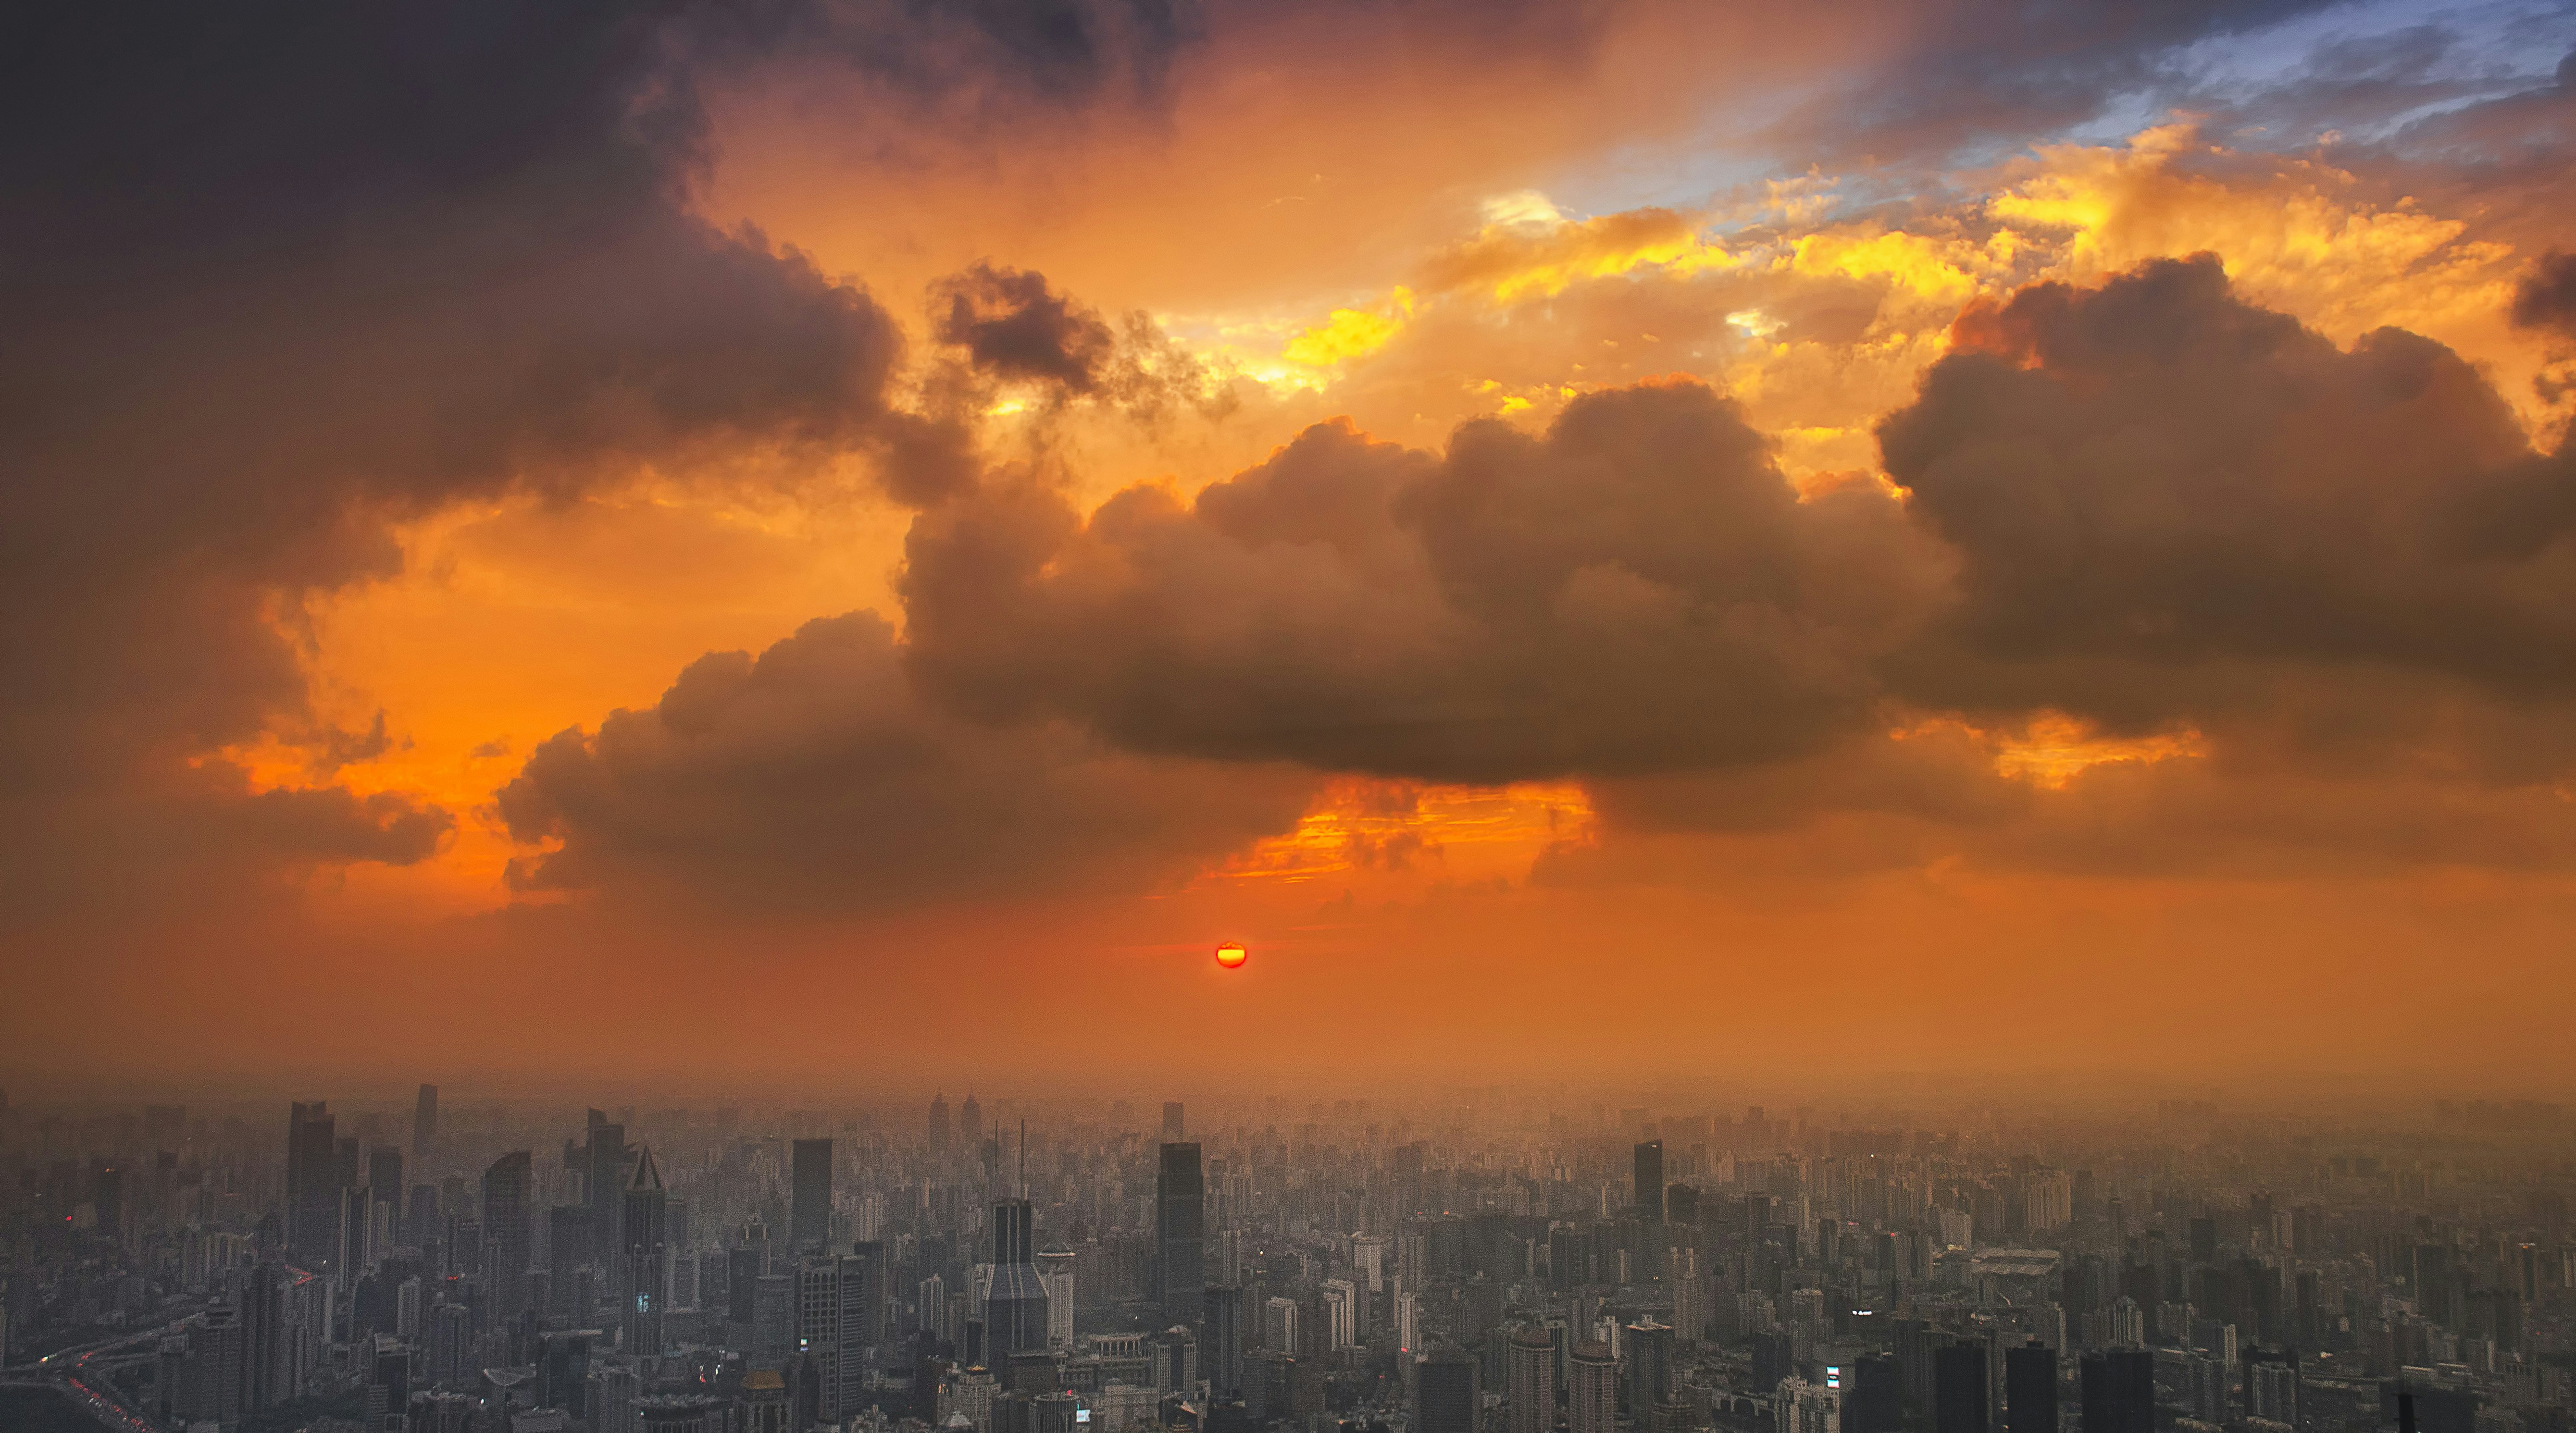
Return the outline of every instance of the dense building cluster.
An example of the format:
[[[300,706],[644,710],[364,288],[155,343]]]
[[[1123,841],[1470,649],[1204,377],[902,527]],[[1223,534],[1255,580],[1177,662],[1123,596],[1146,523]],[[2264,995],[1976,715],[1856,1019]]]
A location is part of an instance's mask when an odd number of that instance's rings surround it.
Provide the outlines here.
[[[1250,1100],[1194,1127],[1183,1108],[1075,1098],[840,1109],[714,1107],[565,1112],[523,1101],[443,1109],[428,1085],[408,1109],[291,1103],[283,1123],[252,1110],[0,1110],[7,1394],[57,1393],[77,1415],[140,1430],[364,1429],[376,1433],[806,1433],[818,1428],[964,1433],[2270,1433],[2570,1433],[2576,1245],[2569,1244],[2570,1120],[2555,1105],[2443,1104],[2407,1115],[2253,1116],[2190,1100],[2104,1114],[1623,1108],[1489,1090],[1432,1102]]]

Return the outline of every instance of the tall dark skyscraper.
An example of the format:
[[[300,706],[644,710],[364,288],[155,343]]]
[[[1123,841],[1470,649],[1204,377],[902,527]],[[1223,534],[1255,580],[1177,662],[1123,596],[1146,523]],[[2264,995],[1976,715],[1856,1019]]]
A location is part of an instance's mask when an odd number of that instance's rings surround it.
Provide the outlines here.
[[[506,1152],[487,1167],[482,1180],[482,1232],[488,1259],[487,1273],[495,1308],[503,1318],[515,1318],[527,1305],[528,1272],[532,1243],[533,1160],[529,1151]]]
[[[1989,1414],[1989,1389],[1986,1348],[1982,1344],[1960,1343],[1937,1349],[1934,1361],[1934,1413],[1935,1433],[1991,1433]]]
[[[424,1083],[419,1086],[414,1111],[411,1154],[414,1173],[425,1178],[432,1173],[432,1161],[435,1155],[438,1129],[438,1086]]]
[[[1205,1277],[1205,1193],[1201,1146],[1193,1141],[1162,1144],[1157,1184],[1156,1271],[1157,1301],[1163,1325],[1195,1327],[1203,1316]]]
[[[2035,1341],[2006,1351],[2005,1433],[2059,1433],[2057,1351]]]
[[[587,1201],[592,1209],[592,1228],[596,1242],[594,1258],[611,1267],[625,1246],[620,1234],[623,1192],[627,1182],[627,1164],[633,1153],[624,1140],[623,1125],[608,1121],[603,1111],[589,1110],[585,1164]]]
[[[397,1147],[381,1145],[369,1149],[367,1159],[367,1187],[373,1201],[401,1207],[404,1196],[402,1151]]]
[[[1047,1299],[1034,1262],[1033,1208],[1028,1200],[1015,1198],[997,1201],[992,1208],[993,1276],[987,1299],[985,1363],[994,1369],[1004,1367],[1013,1353],[1045,1351],[1047,1344]]]
[[[1219,1399],[1242,1394],[1244,1378],[1244,1290],[1238,1285],[1216,1285],[1204,1291],[1204,1330],[1201,1342],[1201,1369]]]
[[[324,1101],[291,1104],[286,1181],[286,1246],[296,1259],[309,1265],[331,1259],[339,1234],[339,1190],[334,1122]]]
[[[792,1249],[800,1254],[822,1252],[829,1241],[832,1202],[833,1142],[828,1139],[796,1139],[792,1146],[792,1180],[789,1236]]]
[[[942,1093],[934,1096],[927,1119],[927,1141],[930,1152],[935,1155],[945,1155],[951,1148],[951,1123],[949,1107]]]
[[[1636,1143],[1633,1153],[1634,1164],[1633,1177],[1635,1207],[1638,1218],[1650,1223],[1663,1223],[1665,1215],[1665,1194],[1663,1146],[1659,1139]]]
[[[2156,1421],[2155,1356],[2147,1350],[2117,1349],[2085,1355],[2079,1365],[2082,1433],[2153,1433]]]
[[[1461,1352],[1446,1350],[1427,1355],[1416,1364],[1416,1408],[1413,1426],[1417,1433],[1477,1433],[1479,1408],[1478,1369],[1475,1359]]]
[[[661,1353],[667,1265],[667,1194],[648,1146],[640,1150],[633,1173],[622,1193],[620,1227],[625,1246],[621,1292],[628,1350],[641,1356]]]

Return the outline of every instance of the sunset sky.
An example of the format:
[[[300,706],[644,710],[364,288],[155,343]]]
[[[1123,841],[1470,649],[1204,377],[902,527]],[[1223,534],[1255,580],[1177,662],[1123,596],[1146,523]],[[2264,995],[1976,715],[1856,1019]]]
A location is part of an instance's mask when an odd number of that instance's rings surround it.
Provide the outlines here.
[[[2182,1085],[2287,1077],[2563,1091],[2576,1063],[2576,335],[2576,10],[2542,3],[1693,3],[763,0],[763,4],[67,7],[16,25],[0,107],[0,962],[0,1082],[93,1075],[900,1086],[1203,1070],[1251,1080],[2069,1071]]]

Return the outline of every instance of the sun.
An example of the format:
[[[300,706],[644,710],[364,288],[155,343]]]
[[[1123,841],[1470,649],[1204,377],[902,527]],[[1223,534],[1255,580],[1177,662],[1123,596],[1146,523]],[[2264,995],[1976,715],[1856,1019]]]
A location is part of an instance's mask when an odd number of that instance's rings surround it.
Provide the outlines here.
[[[1248,951],[1245,946],[1238,942],[1228,942],[1218,946],[1215,951],[1215,959],[1220,966],[1230,969],[1242,966],[1248,960]]]

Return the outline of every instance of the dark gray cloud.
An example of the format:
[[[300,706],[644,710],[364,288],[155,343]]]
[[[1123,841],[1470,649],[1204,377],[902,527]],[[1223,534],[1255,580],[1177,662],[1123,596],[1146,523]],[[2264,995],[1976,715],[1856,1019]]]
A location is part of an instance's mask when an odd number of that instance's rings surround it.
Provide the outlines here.
[[[1002,379],[1051,383],[1073,394],[1089,393],[1100,385],[1100,370],[1113,358],[1117,339],[1097,313],[1051,290],[1043,274],[979,264],[938,284],[933,291],[934,334],[940,341],[960,347],[971,364]]]
[[[1733,404],[1692,382],[1586,394],[1537,437],[1490,420],[1462,426],[1438,456],[1372,441],[1341,424],[1317,425],[1267,462],[1182,502],[1162,488],[1131,489],[1084,520],[1048,486],[1002,480],[919,519],[903,580],[912,671],[942,700],[997,721],[1043,712],[1075,717],[1130,748],[1464,781],[1668,769],[1765,760],[1810,749],[1869,717],[1877,698],[1870,664],[1898,642],[1938,578],[1932,555],[1883,493],[1858,487],[1801,502]]]
[[[613,712],[594,733],[567,731],[541,744],[498,800],[512,835],[522,842],[557,841],[556,850],[517,863],[513,881],[523,889],[599,889],[628,900],[710,901],[780,915],[823,909],[880,911],[958,898],[1028,898],[1073,889],[1131,889],[1192,872],[1263,835],[1293,826],[1316,785],[1310,773],[1125,754],[1061,720],[990,726],[961,721],[914,696],[889,624],[868,612],[814,621],[761,654],[713,653],[691,664],[651,710]]]
[[[0,546],[1,785],[11,805],[0,866],[30,891],[72,885],[97,833],[83,806],[217,830],[247,789],[190,779],[188,758],[271,730],[312,731],[296,655],[279,625],[305,596],[395,568],[389,524],[453,501],[515,489],[550,493],[755,444],[789,470],[826,454],[874,450],[910,493],[956,485],[962,441],[943,424],[887,411],[885,381],[899,357],[898,329],[870,298],[750,230],[719,230],[689,213],[684,196],[709,159],[700,76],[833,35],[897,33],[909,6],[575,4],[364,8],[45,5],[13,11],[0,114]],[[958,84],[1078,99],[1177,44],[1166,10],[1139,6],[987,5],[913,28],[913,46],[867,45],[867,64],[924,94]],[[426,848],[411,840],[340,845],[373,859],[415,859]],[[446,820],[424,807],[386,825],[413,833]]]
[[[1907,690],[1932,704],[2011,709],[2055,707],[2130,728],[2280,702],[2283,673],[2390,667],[2509,693],[2562,693],[2576,669],[2576,572],[2561,529],[2500,529],[2499,510],[2540,511],[2540,497],[2565,481],[2566,460],[2534,456],[2504,402],[2471,366],[2438,344],[2394,329],[2366,335],[2349,349],[2233,296],[2215,258],[2152,263],[2092,291],[2043,284],[1961,318],[1956,351],[1929,371],[1918,399],[1879,428],[1888,472],[1912,492],[1911,512],[1960,553],[1959,605],[1906,665]]]
[[[2543,256],[2517,286],[2510,312],[2516,326],[2547,331],[2562,338],[2576,339],[2576,255],[2554,251]]]

